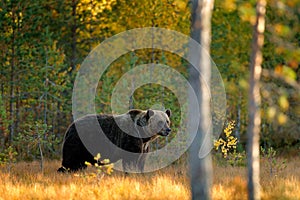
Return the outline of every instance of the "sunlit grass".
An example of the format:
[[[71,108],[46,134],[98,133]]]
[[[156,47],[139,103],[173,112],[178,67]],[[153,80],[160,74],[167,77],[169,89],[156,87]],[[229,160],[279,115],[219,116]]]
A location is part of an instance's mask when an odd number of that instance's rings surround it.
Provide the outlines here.
[[[56,170],[60,164],[58,161],[49,161],[45,163],[45,168],[43,173],[40,171],[38,162],[25,163],[23,162],[17,164],[11,169],[10,173],[6,172],[5,167],[0,170],[0,199],[100,199],[183,199],[190,199],[189,180],[187,173],[187,166],[184,164],[170,166],[162,170],[146,174],[134,174],[126,175],[119,172],[114,172],[111,176],[106,175],[101,179],[93,178],[86,176],[76,176],[76,174],[57,174]],[[286,168],[271,176],[267,167],[262,161],[261,173],[262,193],[262,198],[267,200],[276,199],[300,199],[300,165],[299,167],[300,159],[289,160]],[[247,199],[246,167],[224,167],[214,166],[214,175],[213,199]],[[92,169],[83,172],[88,174]]]

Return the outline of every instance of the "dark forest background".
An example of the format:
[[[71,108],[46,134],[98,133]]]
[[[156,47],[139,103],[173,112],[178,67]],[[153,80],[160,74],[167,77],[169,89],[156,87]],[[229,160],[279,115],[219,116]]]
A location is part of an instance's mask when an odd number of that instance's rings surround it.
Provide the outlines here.
[[[92,49],[106,39],[120,32],[139,27],[158,27],[170,29],[190,35],[190,4],[183,0],[135,0],[68,0],[39,0],[1,0],[0,5],[0,152],[14,151],[18,153],[18,159],[32,160],[44,156],[48,158],[59,158],[61,150],[61,143],[66,129],[72,121],[72,92],[74,80],[81,63]],[[263,66],[261,87],[262,109],[261,146],[272,147],[284,150],[294,149],[299,151],[300,145],[300,21],[300,2],[296,0],[285,1],[281,0],[270,0],[267,7],[265,41],[263,52]],[[236,122],[234,133],[240,142],[239,149],[244,149],[246,141],[246,129],[248,121],[247,104],[250,53],[252,34],[252,27],[255,21],[255,1],[217,0],[215,4],[212,21],[212,32],[211,55],[221,74],[225,85],[227,98],[227,120]],[[149,49],[132,52],[122,56],[109,67],[104,76],[99,80],[96,99],[97,113],[111,113],[110,102],[112,90],[121,76],[136,65],[150,63],[161,63],[172,67],[187,77],[188,63],[172,53]],[[169,89],[156,84],[149,84],[135,90],[130,107],[146,109],[151,105],[160,105],[173,110],[172,129],[179,129],[180,109],[176,97]],[[165,139],[159,140],[152,148],[158,148],[171,140],[174,134]]]

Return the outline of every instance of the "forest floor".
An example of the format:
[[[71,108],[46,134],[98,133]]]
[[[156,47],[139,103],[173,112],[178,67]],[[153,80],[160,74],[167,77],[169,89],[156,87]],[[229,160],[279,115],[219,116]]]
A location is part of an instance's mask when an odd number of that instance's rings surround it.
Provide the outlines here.
[[[156,200],[165,199],[179,200],[190,199],[189,180],[187,173],[188,168],[185,163],[179,164],[175,164],[158,171],[146,174],[132,174],[126,175],[120,172],[114,172],[110,175],[106,175],[100,178],[90,176],[95,170],[91,168],[83,172],[70,174],[60,174],[56,172],[57,168],[61,165],[59,161],[46,161],[43,173],[40,169],[39,162],[20,162],[16,164],[8,171],[7,166],[0,168],[0,199],[8,200],[21,199],[25,200],[30,199],[105,199],[120,199],[124,200],[128,199],[132,200],[137,199],[158,199]],[[262,199],[270,200],[277,199],[300,199],[300,156],[287,159],[286,167],[278,166],[276,171],[270,174],[270,168],[269,163],[266,159],[261,162],[261,175]],[[246,167],[218,166],[214,164],[213,199],[235,199],[240,200],[247,199],[247,195],[246,176],[247,172]],[[282,163],[283,159],[277,159],[276,163]]]

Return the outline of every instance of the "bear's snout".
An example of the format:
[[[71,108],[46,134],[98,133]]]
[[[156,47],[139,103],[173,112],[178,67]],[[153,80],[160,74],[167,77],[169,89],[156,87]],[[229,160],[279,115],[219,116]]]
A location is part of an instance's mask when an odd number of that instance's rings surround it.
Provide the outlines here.
[[[171,131],[171,129],[169,128],[165,128],[167,129],[162,129],[158,134],[162,136],[168,136]]]

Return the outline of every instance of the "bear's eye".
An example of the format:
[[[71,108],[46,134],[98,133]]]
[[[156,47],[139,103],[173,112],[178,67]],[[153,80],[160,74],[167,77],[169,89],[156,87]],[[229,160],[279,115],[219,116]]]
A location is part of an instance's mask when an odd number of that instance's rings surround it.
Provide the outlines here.
[[[163,121],[159,121],[158,124],[159,127],[163,127],[164,126],[164,122]]]

